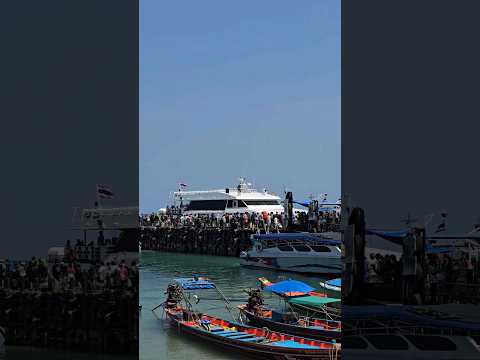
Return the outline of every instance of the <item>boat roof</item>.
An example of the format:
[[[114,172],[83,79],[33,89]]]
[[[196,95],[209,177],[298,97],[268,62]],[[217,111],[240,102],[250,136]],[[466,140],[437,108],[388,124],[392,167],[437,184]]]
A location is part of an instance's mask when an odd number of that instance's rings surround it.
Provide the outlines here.
[[[285,280],[266,287],[264,290],[270,292],[280,295],[291,293],[298,293],[305,294],[315,290],[314,288],[300,281],[294,280]]]
[[[215,284],[211,282],[207,279],[203,277],[199,277],[193,278],[178,278],[173,280],[173,281],[181,286],[183,290],[190,290],[211,289],[216,289],[216,288]]]
[[[317,242],[321,242],[328,245],[337,246],[341,246],[341,242],[342,241],[328,238],[325,238],[320,235],[315,235],[311,233],[272,233],[268,234],[256,234],[252,235],[252,239],[263,240],[297,240]]]
[[[341,287],[341,278],[334,278],[336,279],[332,279],[325,282],[326,284],[334,286]]]
[[[331,303],[340,302],[341,300],[337,298],[323,297],[317,296],[313,296],[307,295],[309,296],[296,297],[289,299],[289,302],[295,304],[309,306],[320,306]]]

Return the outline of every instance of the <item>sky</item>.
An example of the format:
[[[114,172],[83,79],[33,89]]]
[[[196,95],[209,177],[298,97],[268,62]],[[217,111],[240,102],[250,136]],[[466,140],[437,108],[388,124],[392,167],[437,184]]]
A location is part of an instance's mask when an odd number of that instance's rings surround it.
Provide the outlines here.
[[[81,231],[71,231],[73,207],[92,207],[96,198],[96,184],[109,185],[115,194],[115,199],[104,201],[104,206],[138,206],[138,19],[135,2],[97,1],[92,0],[79,2],[32,2],[28,5],[17,3],[10,4],[9,11],[0,12],[0,42],[2,46],[0,69],[2,76],[2,106],[0,110],[2,119],[10,119],[0,135],[3,190],[0,217],[4,225],[0,242],[0,258],[29,259],[33,256],[46,257],[49,247],[62,246],[68,241],[84,237]],[[89,232],[89,238],[96,238],[96,233]]]
[[[257,1],[229,2],[212,0],[200,2],[176,2],[141,0],[140,5],[140,131],[139,191],[141,212],[155,211],[167,204],[170,191],[175,191],[179,182],[185,182],[190,189],[212,189],[235,185],[241,175],[259,189],[266,188],[281,195],[285,189],[293,191],[295,200],[304,200],[309,194],[318,195],[327,192],[329,201],[336,201],[340,196],[340,104],[340,0],[309,1]]]

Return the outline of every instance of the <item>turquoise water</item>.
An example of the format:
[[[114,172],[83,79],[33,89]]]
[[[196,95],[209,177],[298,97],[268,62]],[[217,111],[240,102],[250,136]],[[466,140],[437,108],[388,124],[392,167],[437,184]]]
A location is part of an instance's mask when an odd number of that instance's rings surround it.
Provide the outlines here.
[[[151,310],[164,300],[164,292],[171,279],[177,277],[187,277],[196,274],[208,276],[235,306],[246,302],[247,296],[242,290],[253,287],[257,289],[258,285],[257,277],[263,276],[272,281],[279,281],[288,278],[297,279],[305,282],[316,288],[321,278],[315,277],[308,277],[294,274],[244,268],[240,266],[238,258],[166,253],[145,251],[141,253],[140,268],[140,302],[142,309],[140,320],[140,360],[213,360],[246,359],[237,354],[228,353],[223,349],[216,348],[207,343],[195,340],[190,337],[185,338],[169,327],[169,323],[161,317],[161,311],[157,310],[158,318]],[[211,300],[213,293],[205,293],[204,298],[200,292],[200,302],[196,305],[199,310],[231,320],[228,312],[222,302]],[[282,306],[277,297],[266,298],[266,302],[274,306]]]

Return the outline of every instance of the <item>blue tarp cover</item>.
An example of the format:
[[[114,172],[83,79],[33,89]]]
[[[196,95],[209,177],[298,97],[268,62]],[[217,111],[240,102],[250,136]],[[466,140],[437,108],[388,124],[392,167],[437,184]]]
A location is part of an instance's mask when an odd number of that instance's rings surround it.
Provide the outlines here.
[[[193,279],[195,278],[178,278],[173,281],[177,283],[185,290],[210,289],[215,289],[215,285],[211,282],[203,278]]]
[[[264,290],[278,294],[281,294],[293,292],[301,292],[306,293],[316,290],[308,285],[300,281],[294,280],[285,280],[266,287]]]

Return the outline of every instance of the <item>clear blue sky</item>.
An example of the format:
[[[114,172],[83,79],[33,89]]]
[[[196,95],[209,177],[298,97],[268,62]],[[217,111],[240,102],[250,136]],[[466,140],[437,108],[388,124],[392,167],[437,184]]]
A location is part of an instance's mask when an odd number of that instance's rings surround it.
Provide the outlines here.
[[[303,199],[309,194],[329,193],[328,200],[335,201],[340,197],[340,0],[272,1],[173,1],[141,0],[140,5],[140,208],[143,212],[156,210],[166,205],[169,192],[175,190],[179,180],[187,183],[192,189],[219,188],[236,184],[238,176],[244,176],[258,188],[266,187],[280,194],[285,186],[293,191],[295,199]]]

